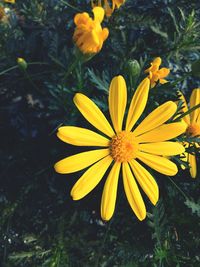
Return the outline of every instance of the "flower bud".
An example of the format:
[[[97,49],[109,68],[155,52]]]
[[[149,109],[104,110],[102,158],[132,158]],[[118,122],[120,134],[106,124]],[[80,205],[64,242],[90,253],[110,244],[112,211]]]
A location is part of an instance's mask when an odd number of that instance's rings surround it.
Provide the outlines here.
[[[26,70],[28,66],[27,62],[22,58],[17,58],[17,62],[20,69],[22,70]]]
[[[125,70],[126,70],[128,75],[132,78],[135,78],[139,76],[141,69],[141,68],[137,60],[133,59],[134,60],[130,60],[126,63]]]

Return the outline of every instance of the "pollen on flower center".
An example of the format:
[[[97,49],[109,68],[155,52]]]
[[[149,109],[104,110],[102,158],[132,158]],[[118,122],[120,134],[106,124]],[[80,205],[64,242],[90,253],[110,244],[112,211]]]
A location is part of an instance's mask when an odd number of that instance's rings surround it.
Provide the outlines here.
[[[110,149],[111,155],[115,161],[120,162],[126,162],[134,158],[136,158],[136,156],[138,148],[138,144],[135,140],[134,134],[130,132],[122,131],[112,138],[111,142],[110,143]]]
[[[186,131],[187,135],[193,137],[200,136],[200,125],[196,123],[192,123],[194,124],[189,125]]]

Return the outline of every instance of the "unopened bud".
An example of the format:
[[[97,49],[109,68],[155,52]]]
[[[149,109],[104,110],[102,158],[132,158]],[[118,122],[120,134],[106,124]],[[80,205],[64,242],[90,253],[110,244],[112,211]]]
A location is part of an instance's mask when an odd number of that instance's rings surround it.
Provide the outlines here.
[[[27,69],[28,65],[26,61],[22,58],[17,58],[17,62],[20,69],[25,70]]]
[[[132,79],[138,77],[140,73],[141,69],[141,68],[137,60],[133,59],[134,60],[129,60],[126,64],[125,69],[127,72],[127,73]]]

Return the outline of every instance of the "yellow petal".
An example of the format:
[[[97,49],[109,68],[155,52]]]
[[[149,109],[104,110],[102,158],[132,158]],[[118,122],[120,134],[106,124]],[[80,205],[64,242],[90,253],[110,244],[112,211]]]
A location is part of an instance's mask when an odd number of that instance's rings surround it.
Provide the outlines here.
[[[170,156],[177,155],[181,154],[185,152],[185,148],[180,144],[176,142],[169,142],[165,141],[167,142],[160,142],[143,144],[139,144],[139,150],[145,152],[152,154],[166,156]]]
[[[184,96],[181,91],[178,91],[179,96],[179,100],[183,102],[181,111],[184,113],[188,111],[188,108],[187,103]],[[184,115],[183,119],[188,126],[190,123],[190,116],[189,114],[185,116]]]
[[[164,84],[168,82],[166,79],[159,79],[160,84]]]
[[[189,154],[188,152],[188,159],[190,166],[190,173],[192,178],[196,178],[197,172],[197,168],[196,159],[195,155]]]
[[[138,152],[137,154],[137,158],[139,159],[147,165],[153,169],[161,173],[166,175],[173,176],[177,174],[178,170],[178,169],[175,163],[174,163],[168,159],[167,158],[155,155],[148,154],[143,152]]]
[[[136,91],[132,99],[128,113],[127,119],[126,122],[126,129],[127,131],[131,131],[131,130],[143,112],[145,108],[147,102],[150,85],[150,80],[147,78],[145,78],[140,84],[136,90]]]
[[[141,221],[145,219],[146,215],[146,209],[141,195],[139,190],[132,173],[128,164],[129,163],[123,163],[122,167],[123,175],[123,182],[126,195],[126,196],[131,207],[134,212],[138,218]]]
[[[104,16],[105,13],[103,8],[101,7],[94,7],[92,11],[94,15],[94,20],[100,22],[100,24],[103,20]]]
[[[161,68],[161,69],[157,71],[158,76],[159,74],[159,79],[162,79],[169,75],[170,71],[170,69],[166,68]]]
[[[190,108],[191,108],[199,104],[200,104],[200,88],[196,88],[198,89],[194,89],[192,92],[190,99]],[[191,123],[195,123],[198,117],[200,112],[200,108],[195,109],[193,112],[190,113],[191,120]]]
[[[104,41],[108,38],[109,34],[109,32],[108,28],[103,28],[102,31],[101,35],[102,37],[103,42]]]
[[[82,114],[92,125],[105,134],[110,137],[113,137],[115,134],[109,123],[103,114],[94,102],[92,101],[86,96],[80,93],[77,93],[74,98],[74,102],[77,107]]]
[[[109,90],[109,108],[110,114],[113,124],[114,128],[117,133],[121,131],[122,129],[123,118],[124,116],[127,100],[127,92],[126,83],[123,77],[121,76],[117,76],[112,79]]]
[[[116,5],[118,9],[123,3],[124,5],[125,0],[114,0],[113,1]]]
[[[73,187],[71,191],[71,195],[73,199],[74,200],[78,200],[82,198],[92,191],[100,181],[104,175],[110,165],[112,161],[112,158],[109,154],[108,156],[104,158],[89,168],[79,179]]]
[[[109,145],[110,140],[90,130],[83,128],[71,126],[62,126],[64,127],[60,127],[58,130],[57,136],[63,141],[70,144],[78,146],[97,146],[108,147]]]
[[[76,25],[85,24],[86,24],[89,18],[89,17],[88,13],[84,12],[85,13],[80,13],[76,14],[74,18],[74,22]]]
[[[173,102],[172,101],[168,101],[157,108],[150,113],[139,125],[133,132],[135,136],[141,135],[142,134],[146,132],[156,128],[164,123],[168,120],[173,116],[177,109],[177,105]]]
[[[157,65],[160,66],[162,62],[162,59],[160,57],[156,57],[153,61],[152,63],[153,65]]]
[[[56,172],[63,174],[72,173],[83,169],[89,166],[108,155],[109,155],[110,152],[109,149],[100,149],[98,150],[94,150],[80,153],[63,159],[58,162],[54,165]]]
[[[164,124],[156,128],[151,131],[145,133],[137,137],[136,136],[136,141],[140,143],[157,142],[161,142],[172,139],[180,135],[185,132],[186,128],[186,124],[183,122],[175,122],[177,123]]]
[[[117,190],[119,175],[121,164],[122,163],[115,162],[115,163],[111,170],[105,183],[103,192],[102,196],[101,205],[101,216],[103,220],[110,220],[114,212],[115,208],[116,198],[117,194]]]
[[[135,160],[131,160],[129,163],[138,182],[154,206],[157,202],[159,197],[159,191],[158,186],[155,180],[151,174],[140,164]]]
[[[93,30],[92,30],[90,35],[90,39],[88,38],[85,43],[87,44],[88,42],[88,45],[93,46],[99,46],[101,41],[99,38],[99,36],[95,29]]]

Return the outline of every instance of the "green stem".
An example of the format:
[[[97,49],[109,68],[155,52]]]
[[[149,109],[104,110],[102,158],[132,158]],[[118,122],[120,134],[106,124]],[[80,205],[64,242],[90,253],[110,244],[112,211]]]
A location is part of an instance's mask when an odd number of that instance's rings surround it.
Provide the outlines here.
[[[25,77],[30,83],[35,90],[40,93],[41,93],[41,91],[34,83],[30,77],[26,70],[23,71]]]
[[[177,185],[168,175],[167,177],[170,181],[182,195],[186,200],[190,198],[181,190],[179,186],[177,186]]]
[[[178,121],[182,118],[189,114],[195,110],[200,107],[200,104],[198,104],[196,105],[190,109],[186,112],[182,114],[177,118],[172,122],[174,122]]]
[[[63,82],[65,82],[65,81],[68,77],[78,64],[80,62],[81,62],[80,58],[78,57],[76,57],[74,61],[70,66],[67,71],[63,79]]]
[[[1,72],[0,71],[0,76],[10,71],[18,68],[18,65],[11,67]]]
[[[97,255],[96,262],[95,263],[95,267],[99,267],[99,261],[102,254],[103,253],[101,253],[105,243],[107,239],[108,234],[111,227],[112,221],[110,221],[107,229],[103,239]]]
[[[9,68],[1,72],[0,71],[0,76],[5,74],[6,73],[15,69],[19,68],[19,66],[17,65],[14,66]],[[48,63],[40,62],[33,62],[31,63],[27,63],[28,66],[33,65],[50,65]]]
[[[63,0],[60,0],[60,2],[73,9],[77,11],[81,12],[83,11],[78,8],[74,6]]]

